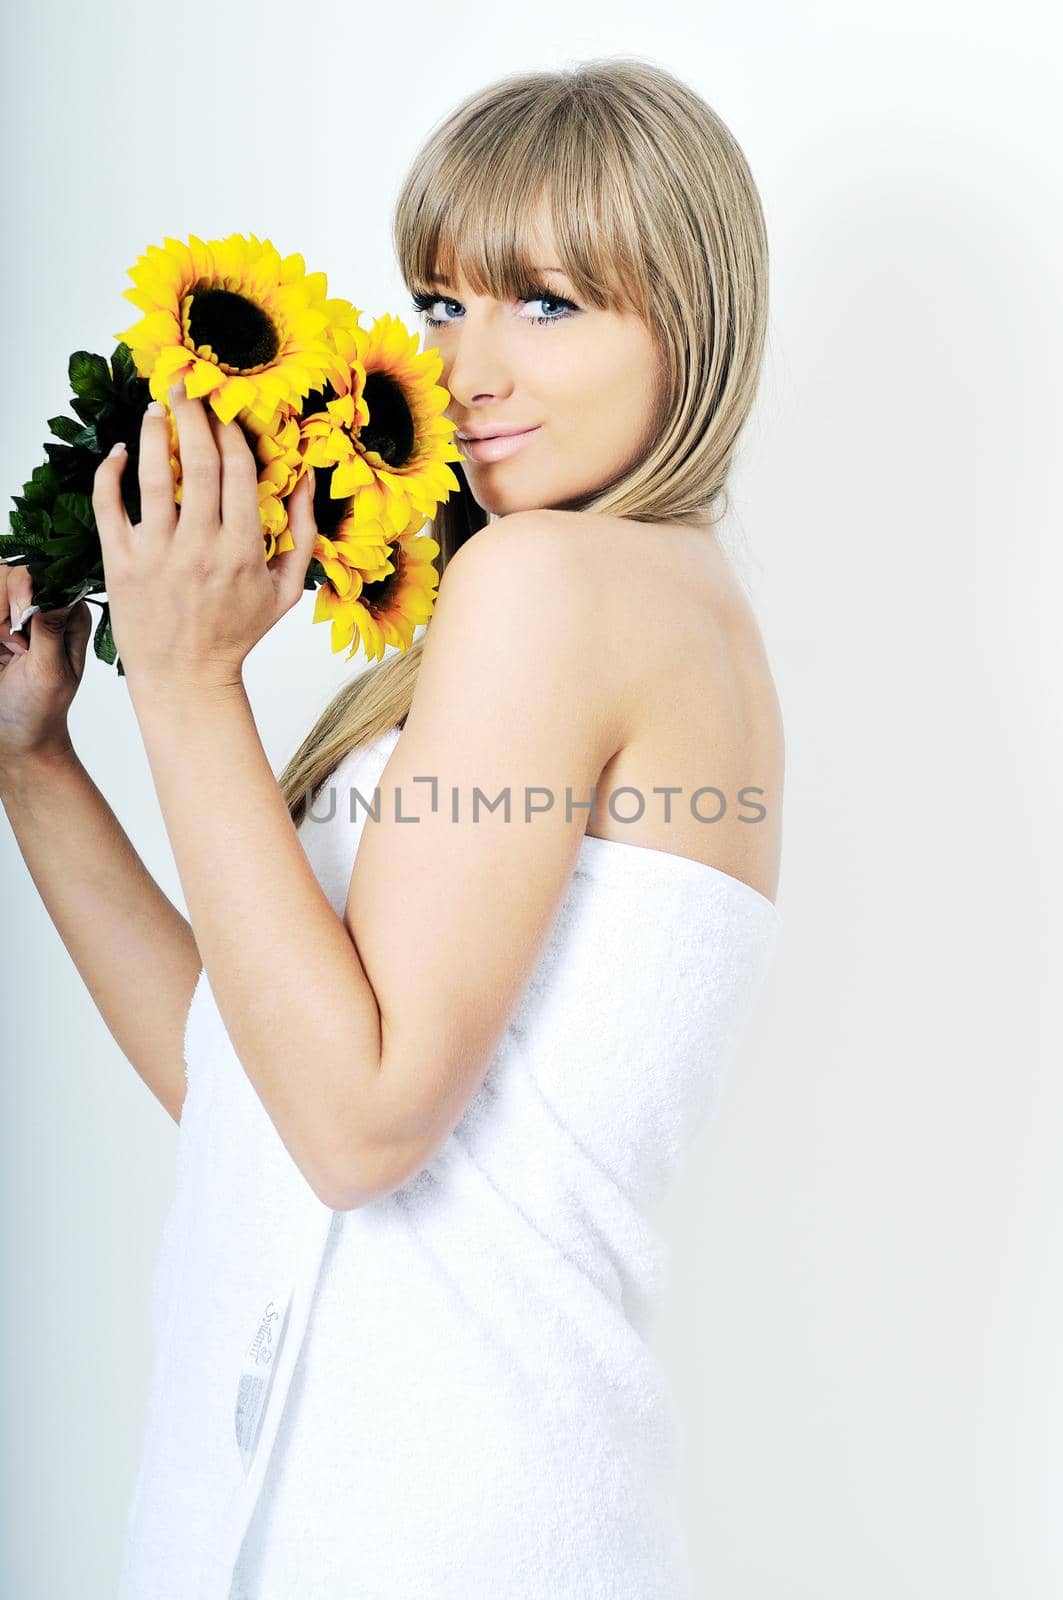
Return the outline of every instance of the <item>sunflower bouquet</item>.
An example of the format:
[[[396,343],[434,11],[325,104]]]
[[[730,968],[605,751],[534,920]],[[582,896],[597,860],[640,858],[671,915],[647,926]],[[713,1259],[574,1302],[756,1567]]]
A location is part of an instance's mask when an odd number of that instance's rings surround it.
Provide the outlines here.
[[[331,622],[331,649],[379,659],[389,643],[404,652],[434,608],[439,576],[433,564],[440,545],[419,531],[459,483],[448,463],[462,458],[452,441],[455,425],[442,415],[450,393],[436,382],[443,365],[437,350],[417,351],[418,337],[387,313],[363,329],[360,310],[345,299],[326,298],[326,275],[307,272],[301,254],[281,257],[270,241],[237,234],[221,239],[150,246],[129,273],[134,286],[123,293],[143,315],[122,333],[109,363],[99,354],[79,350],[68,358],[74,417],[56,416],[47,425],[60,444],[44,443],[48,463],[36,467],[10,515],[10,534],[0,534],[0,557],[30,565],[35,609],[59,609],[85,597],[102,608],[93,641],[96,656],[123,671],[110,626],[101,547],[91,502],[95,470],[117,440],[128,440],[131,471],[123,472],[121,492],[131,522],[141,520],[137,442],[144,410],[152,399],[166,407],[176,504],[182,503],[179,440],[168,389],[183,379],[187,396],[205,400],[222,423],[237,421],[256,459],[264,562],[293,547],[286,504],[302,478],[312,467],[316,537],[303,588],[317,590],[313,622]]]

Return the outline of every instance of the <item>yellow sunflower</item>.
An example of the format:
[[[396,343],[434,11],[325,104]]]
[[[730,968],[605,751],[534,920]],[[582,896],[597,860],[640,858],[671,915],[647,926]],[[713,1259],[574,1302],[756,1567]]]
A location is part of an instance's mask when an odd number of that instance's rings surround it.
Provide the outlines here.
[[[311,389],[320,388],[337,369],[337,351],[327,335],[332,322],[342,329],[361,315],[347,300],[326,300],[327,279],[324,273],[307,274],[303,257],[298,252],[282,258],[270,241],[236,234],[205,242],[191,234],[188,245],[166,237],[164,249],[152,245],[129,272],[136,286],[123,294],[144,313],[137,322],[113,336],[130,347],[139,376],[149,379],[152,397],[169,407],[168,389],[183,376],[190,398],[208,397],[212,409],[224,423],[246,410],[268,428],[283,404],[297,408]]]
[[[299,419],[288,406],[283,406],[270,426],[265,426],[250,412],[242,413],[237,420],[254,452],[258,468],[259,511],[262,522],[267,562],[277,554],[294,548],[294,540],[290,531],[286,500],[305,473]]]
[[[278,553],[294,548],[285,499],[302,475],[298,420],[289,416],[281,419],[272,432],[264,429],[250,413],[245,413],[236,419],[256,459],[258,474],[258,504],[263,533],[264,557],[267,563]],[[183,501],[183,475],[179,449],[179,435],[173,411],[168,409],[166,417],[169,439],[169,459],[174,481],[174,499],[179,508]]]
[[[285,406],[273,426],[267,429],[246,413],[237,419],[251,443],[259,468],[259,506],[266,542],[266,558],[295,547],[288,519],[288,500],[314,461],[307,447],[306,421]],[[313,512],[317,534],[311,556],[320,563],[338,596],[349,594],[354,569],[376,580],[393,570],[388,564],[388,541],[377,524],[356,524],[349,502],[331,497],[332,468],[318,466],[315,470]],[[315,394],[310,404],[317,404],[320,397]]]
[[[376,524],[388,540],[408,531],[413,516],[420,526],[460,484],[446,462],[463,459],[452,441],[456,425],[441,414],[451,398],[447,390],[435,382],[443,366],[439,351],[417,352],[418,334],[410,334],[400,320],[386,313],[375,319],[372,330],[361,329],[353,319],[334,320],[329,333],[339,359],[361,382],[302,422],[309,464],[332,469],[330,496],[351,502],[350,513],[358,527]]]
[[[350,599],[357,591],[360,579],[380,580],[394,569],[390,562],[390,544],[374,529],[364,534],[333,539],[318,531],[313,550],[313,556],[321,565],[329,582],[321,587],[331,586],[335,599]],[[315,615],[315,621],[321,618]]]
[[[382,565],[363,572],[351,568],[348,591],[340,595],[331,581],[322,583],[317,591],[313,622],[332,621],[331,644],[333,654],[349,646],[347,660],[356,653],[360,643],[370,661],[380,659],[390,644],[405,652],[412,642],[415,627],[430,620],[437,595],[439,575],[433,564],[441,549],[437,541],[413,530],[424,525],[420,517],[411,517],[407,529],[388,543],[386,558]]]

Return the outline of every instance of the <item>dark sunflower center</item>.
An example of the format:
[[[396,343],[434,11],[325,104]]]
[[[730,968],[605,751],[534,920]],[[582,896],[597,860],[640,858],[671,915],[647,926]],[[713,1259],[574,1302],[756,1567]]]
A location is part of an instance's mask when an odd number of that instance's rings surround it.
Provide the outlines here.
[[[373,372],[367,375],[364,392],[364,397],[369,413],[368,423],[360,430],[359,439],[364,447],[377,452],[387,466],[401,467],[409,458],[413,448],[415,435],[412,415],[401,387],[386,373]]]
[[[280,346],[277,331],[261,307],[243,296],[228,290],[208,286],[194,290],[189,315],[189,333],[196,349],[208,344],[221,363],[234,370],[247,371],[268,365],[275,360]]]
[[[315,482],[313,504],[313,515],[316,528],[322,534],[331,539],[350,512],[351,498],[335,499],[330,498],[330,486],[335,467],[317,467],[314,476]]]
[[[337,393],[331,382],[325,382],[324,390],[312,389],[304,399],[299,415],[304,418],[324,412],[328,403],[338,398]]]
[[[377,581],[364,583],[358,599],[374,614],[387,612],[389,605],[389,597],[392,590],[401,582],[403,571],[403,559],[401,546],[396,543],[390,547],[389,558],[395,568],[394,572]]]

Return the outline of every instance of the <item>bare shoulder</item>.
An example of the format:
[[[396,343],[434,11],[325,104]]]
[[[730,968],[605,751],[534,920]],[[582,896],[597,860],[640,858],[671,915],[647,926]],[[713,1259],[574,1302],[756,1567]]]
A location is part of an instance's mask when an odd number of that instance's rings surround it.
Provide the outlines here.
[[[715,534],[701,529],[583,513],[529,513],[553,519],[552,538],[566,539],[576,555],[572,581],[581,583],[603,626],[598,633],[625,737],[600,776],[597,806],[586,832],[599,837],[683,855],[736,876],[774,901],[780,874],[785,745],[781,708],[762,632],[753,605]]]
[[[470,582],[494,605],[536,620],[544,654],[550,652],[554,679],[592,724],[608,723],[610,736],[586,830],[591,836],[682,855],[729,873],[774,901],[780,868],[785,751],[781,709],[762,634],[752,603],[713,533],[690,527],[548,508],[509,513],[478,532],[458,553]]]
[[[548,571],[557,574],[550,596],[557,602],[564,596],[582,615],[595,642],[631,662],[634,670],[617,676],[617,686],[631,691],[626,703],[633,741],[641,737],[647,711],[655,726],[666,701],[674,701],[688,683],[699,696],[732,693],[731,675],[740,674],[749,690],[777,703],[764,641],[753,606],[715,535],[697,528],[546,508],[510,513],[481,530],[465,548],[494,549],[513,570],[526,563],[538,578]],[[548,614],[543,612],[544,638],[549,634]]]
[[[444,577],[454,569],[484,573],[512,571],[525,562],[532,562],[537,574],[548,566],[576,587],[569,591],[576,600],[586,598],[585,580],[593,573],[598,552],[608,547],[608,537],[601,519],[589,514],[538,508],[511,512],[497,518],[475,533],[448,562]]]
[[[734,697],[741,679],[743,701],[756,699],[762,712],[778,703],[762,634],[752,605],[714,534],[694,528],[584,512],[538,508],[506,514],[479,531],[459,552],[472,569],[478,567],[480,583],[519,589],[523,605],[533,609],[541,625],[544,648],[560,648],[565,633],[578,627],[581,639],[602,657],[629,743],[635,745],[666,723],[669,709],[692,694],[700,704],[711,703],[711,721],[719,727],[723,704]]]
[[[586,513],[537,508],[505,514],[476,532],[448,563],[439,586],[439,610],[463,590],[462,609],[467,613],[486,607],[494,611],[496,635],[534,630],[541,655],[544,681],[562,687],[567,701],[585,718],[614,729],[617,750],[628,738],[629,709],[636,695],[638,670],[630,649],[632,628],[637,618],[637,587],[632,589],[628,547],[616,548],[616,531],[602,518]]]

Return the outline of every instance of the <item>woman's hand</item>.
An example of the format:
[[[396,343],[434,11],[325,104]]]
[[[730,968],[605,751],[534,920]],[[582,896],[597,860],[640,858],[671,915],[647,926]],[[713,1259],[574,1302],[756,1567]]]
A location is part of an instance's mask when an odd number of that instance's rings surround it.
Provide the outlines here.
[[[140,429],[139,478],[143,521],[132,526],[120,495],[120,480],[128,459],[123,449],[102,461],[95,474],[92,502],[101,543],[112,631],[131,693],[143,686],[224,686],[240,683],[243,661],[252,648],[300,598],[316,535],[312,509],[312,475],[304,476],[288,502],[294,548],[266,563],[258,500],[256,459],[236,421],[224,425],[200,400],[185,396],[183,381],[169,391],[178,431],[182,476],[182,506],[175,505],[167,416],[147,410]]]
[[[70,748],[67,714],[83,675],[92,623],[90,609],[84,599],[57,610],[34,612],[29,622],[29,642],[15,625],[33,600],[30,574],[26,565],[0,563],[0,774],[39,753]]]

